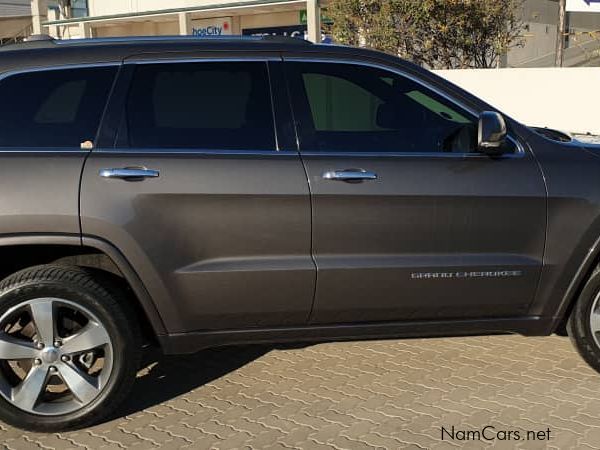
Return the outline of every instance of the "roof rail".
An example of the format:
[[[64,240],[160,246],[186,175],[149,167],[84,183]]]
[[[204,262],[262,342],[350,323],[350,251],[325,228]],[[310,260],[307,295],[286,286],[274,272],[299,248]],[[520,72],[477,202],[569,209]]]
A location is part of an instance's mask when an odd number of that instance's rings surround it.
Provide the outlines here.
[[[267,35],[259,36],[228,35],[222,36],[197,36],[189,35],[185,36],[177,35],[173,35],[112,37],[90,38],[60,39],[56,39],[48,35],[40,35],[31,35],[24,43],[5,45],[1,50],[7,50],[49,48],[57,45],[62,46],[82,46],[99,44],[120,44],[135,43],[154,42],[158,43],[163,42],[167,43],[182,42],[200,42],[205,41],[238,42],[242,41],[251,42],[278,43],[282,44],[303,45],[312,45],[312,42],[303,39],[286,36]]]
[[[303,39],[288,36],[270,35],[251,36],[247,35],[231,35],[209,36],[183,35],[153,35],[151,36],[125,36],[92,38],[80,38],[60,40],[54,40],[55,44],[68,45],[102,43],[154,42],[169,41],[169,42],[178,41],[245,41],[283,43],[309,45],[312,43]]]
[[[302,38],[298,38],[289,36],[275,35],[261,35],[261,40],[268,42],[280,43],[284,43],[304,45],[312,45],[313,43],[309,41]]]

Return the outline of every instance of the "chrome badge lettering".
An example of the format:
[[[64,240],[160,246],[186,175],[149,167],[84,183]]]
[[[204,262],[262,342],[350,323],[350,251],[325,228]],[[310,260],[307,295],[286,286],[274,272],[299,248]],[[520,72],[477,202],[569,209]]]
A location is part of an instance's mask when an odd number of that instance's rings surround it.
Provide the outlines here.
[[[445,272],[415,272],[411,274],[411,279],[461,279],[484,278],[506,278],[523,276],[523,271],[519,270],[498,270],[494,271],[467,271]]]

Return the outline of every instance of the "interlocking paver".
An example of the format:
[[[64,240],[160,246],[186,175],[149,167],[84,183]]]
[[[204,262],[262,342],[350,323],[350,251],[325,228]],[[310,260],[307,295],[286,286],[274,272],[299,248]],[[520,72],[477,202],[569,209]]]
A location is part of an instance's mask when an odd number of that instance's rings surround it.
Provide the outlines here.
[[[208,350],[193,356],[164,358],[140,371],[134,394],[117,419],[85,430],[45,435],[25,432],[0,424],[0,449],[176,449],[180,448],[225,449],[371,449],[375,448],[446,449],[468,448],[525,449],[594,449],[600,441],[600,376],[582,362],[567,339],[559,337],[529,338],[514,336],[496,336],[443,339],[380,341],[325,344],[293,349],[276,349],[254,346]],[[537,431],[551,429],[551,441],[490,441],[441,438],[441,426],[449,429],[454,425],[457,430],[475,432],[490,424],[497,430]]]

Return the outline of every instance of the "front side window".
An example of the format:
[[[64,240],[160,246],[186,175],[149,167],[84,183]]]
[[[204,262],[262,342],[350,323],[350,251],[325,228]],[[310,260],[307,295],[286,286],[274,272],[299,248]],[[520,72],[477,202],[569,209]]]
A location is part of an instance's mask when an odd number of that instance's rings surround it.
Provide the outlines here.
[[[294,104],[301,132],[301,149],[306,151],[403,152],[452,152],[463,153],[476,151],[476,119],[446,99],[410,79],[381,69],[350,64],[290,62],[287,66],[292,89]]]
[[[113,67],[95,67],[88,68],[48,70],[12,75],[0,82],[0,147],[5,148],[49,147],[66,148],[79,148],[82,142],[95,139],[101,116],[117,69]]]
[[[268,73],[265,62],[199,62],[195,63],[165,63],[142,65],[136,67],[126,105],[125,133],[128,146],[138,148],[181,148],[219,150],[275,150],[275,136]]]

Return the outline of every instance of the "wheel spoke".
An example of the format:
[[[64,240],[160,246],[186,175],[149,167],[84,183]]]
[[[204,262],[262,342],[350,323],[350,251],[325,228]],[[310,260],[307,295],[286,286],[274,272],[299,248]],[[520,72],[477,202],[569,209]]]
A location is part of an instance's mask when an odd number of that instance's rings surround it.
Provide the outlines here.
[[[45,388],[47,380],[47,369],[45,368],[33,366],[23,381],[16,387],[12,391],[12,400],[19,408],[30,411],[33,410],[41,394]]]
[[[14,407],[36,415],[58,416],[79,410],[98,398],[113,373],[114,351],[110,334],[95,314],[76,302],[68,299],[45,296],[24,300],[0,315],[0,363],[8,373],[0,376],[0,400],[9,402]]]
[[[0,359],[7,360],[11,360],[35,358],[39,352],[32,344],[29,344],[25,341],[18,340],[5,335],[6,336],[0,336]]]
[[[95,378],[91,377],[82,371],[68,364],[63,363],[58,366],[59,373],[65,383],[74,396],[82,403],[86,404],[96,397],[99,392]]]
[[[55,326],[54,321],[53,302],[50,300],[42,300],[32,303],[30,306],[33,321],[37,330],[39,340],[47,345],[52,345],[54,341],[54,328]]]
[[[600,311],[597,310],[592,312],[590,320],[590,324],[592,333],[596,333],[600,332]]]
[[[77,353],[87,351],[109,343],[110,341],[108,334],[104,328],[95,322],[89,321],[87,325],[80,331],[78,333],[63,340],[62,353]]]

